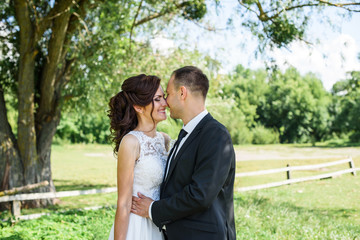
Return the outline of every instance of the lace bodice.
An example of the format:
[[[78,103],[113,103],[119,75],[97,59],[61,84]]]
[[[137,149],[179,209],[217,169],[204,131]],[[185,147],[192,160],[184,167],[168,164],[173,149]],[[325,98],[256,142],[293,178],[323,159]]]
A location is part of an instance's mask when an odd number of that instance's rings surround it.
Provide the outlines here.
[[[133,196],[137,196],[138,191],[139,192],[155,200],[159,200],[160,196],[160,186],[162,182],[166,164],[168,152],[166,150],[164,137],[161,133],[157,132],[155,137],[152,138],[139,131],[132,131],[127,134],[134,135],[139,140],[140,146],[140,158],[136,161],[134,169]]]

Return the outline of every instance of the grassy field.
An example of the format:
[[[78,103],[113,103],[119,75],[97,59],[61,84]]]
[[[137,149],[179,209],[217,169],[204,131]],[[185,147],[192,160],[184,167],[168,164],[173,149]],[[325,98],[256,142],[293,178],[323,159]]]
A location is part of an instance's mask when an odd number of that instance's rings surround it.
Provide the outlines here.
[[[346,174],[336,178],[300,183],[262,190],[245,192],[235,194],[235,206],[237,239],[360,239],[360,177]],[[41,212],[51,212],[51,216],[45,216],[35,220],[21,221],[15,224],[10,221],[0,223],[0,239],[106,239],[114,218],[116,199],[116,193],[62,198],[57,205],[44,209],[22,209],[22,214],[27,214]],[[54,145],[52,151],[52,172],[57,191],[73,190],[108,187],[116,185],[116,160],[113,156],[111,147],[103,145],[68,145],[60,146]],[[283,167],[288,163],[292,166],[314,164],[342,159],[345,155],[352,155],[356,167],[360,167],[360,147],[331,148],[324,146],[313,148],[307,145],[269,145],[265,146],[242,146],[236,147],[237,159],[237,172],[244,172]],[[236,179],[236,187],[240,187],[285,180],[285,173]],[[291,174],[294,178],[325,173],[331,171],[348,168],[347,164],[315,171],[303,171]],[[99,210],[76,210],[88,206],[106,206]],[[1,220],[10,215],[4,211],[0,216]]]

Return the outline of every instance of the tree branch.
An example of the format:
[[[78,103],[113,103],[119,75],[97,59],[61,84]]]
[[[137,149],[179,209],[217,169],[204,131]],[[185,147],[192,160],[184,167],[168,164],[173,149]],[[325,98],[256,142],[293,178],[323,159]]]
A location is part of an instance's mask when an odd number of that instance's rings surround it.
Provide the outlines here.
[[[13,188],[9,190],[1,191],[0,193],[0,197],[4,196],[13,195],[14,195],[20,192],[23,192],[35,189],[40,187],[49,185],[49,182],[47,181],[41,181],[43,182],[32,184],[30,184],[26,186],[24,186]]]
[[[136,20],[139,14],[140,10],[142,6],[143,0],[141,0],[138,7],[136,14],[134,18],[133,23],[131,27],[129,41],[129,49],[131,53],[131,43],[133,30],[135,26]]]
[[[74,3],[74,1],[61,1],[59,2],[55,1],[55,5],[54,6],[46,16],[38,20],[38,24],[36,26],[37,34],[38,38],[42,38],[41,37],[46,30],[47,29],[51,26],[53,19],[54,19],[70,11],[71,7]],[[75,0],[77,1],[79,0]]]
[[[41,78],[40,90],[41,94],[39,106],[36,118],[38,124],[45,120],[46,121],[50,121],[52,117],[52,113],[54,109],[54,103],[55,101],[54,96],[56,75],[59,63],[61,63],[62,54],[68,26],[69,24],[69,20],[71,15],[70,11],[65,11],[60,14],[53,20],[52,33],[48,46],[48,54],[44,66]],[[70,8],[75,2],[71,0],[64,0],[57,3],[64,6],[59,6],[59,10],[60,9]],[[51,117],[48,119],[46,118]]]
[[[83,21],[86,28],[85,22],[82,19],[85,17],[86,13],[86,7],[88,3],[88,1],[86,0],[80,0],[77,5],[78,9],[78,13],[74,14],[71,15],[67,29],[66,36],[64,43],[64,47],[65,46],[69,45],[71,41],[71,37],[79,26],[80,20],[82,23]],[[64,49],[62,55],[62,60],[64,60],[67,52],[68,51]]]
[[[348,11],[353,12],[360,12],[360,10],[356,10],[350,9],[343,6],[360,6],[360,3],[350,3],[338,4],[332,3],[327,1],[319,0],[319,3],[310,3],[292,6],[290,7],[284,8],[280,11],[279,11],[274,15],[268,18],[267,20],[275,19],[276,18],[283,12],[289,11],[300,8],[309,7],[318,7],[323,5],[323,4],[334,7],[342,8]],[[267,12],[267,13],[275,11],[276,10],[271,10]]]
[[[259,14],[254,10],[252,9],[248,6],[243,3],[242,4],[242,0],[238,0],[239,4],[251,12],[253,12],[259,19]]]
[[[360,6],[360,3],[356,2],[342,3],[333,3],[326,1],[323,0],[319,0],[319,2],[320,2],[327,5],[337,7],[342,8],[348,11],[353,12],[360,12],[360,10],[354,10],[347,7],[348,6]]]
[[[334,7],[342,8],[350,12],[360,12],[360,10],[357,10],[349,8],[348,6],[360,6],[360,3],[355,2],[343,3],[332,3],[328,1],[322,0],[318,0],[318,2],[316,3],[306,3],[298,5],[283,8],[279,11],[278,9],[272,9],[268,11],[264,11],[260,2],[261,1],[256,1],[256,5],[259,11],[259,13],[252,9],[248,6],[244,4],[241,0],[238,0],[239,4],[247,9],[252,12],[256,14],[259,20],[264,22],[277,18],[280,14],[284,12],[306,7],[317,7],[321,6],[326,5]],[[270,16],[268,14],[273,12],[277,12],[274,15]]]
[[[19,25],[20,29],[20,38],[25,40],[26,38],[27,40],[28,41],[24,41],[24,44],[20,44],[20,55],[24,54],[32,44],[31,43],[32,39],[31,38],[33,35],[33,27],[31,21],[29,8],[28,4],[26,0],[15,0],[14,2],[16,19]]]
[[[156,13],[150,16],[144,18],[136,22],[135,25],[136,26],[143,24],[152,20],[163,16],[169,13],[173,12],[174,8],[168,8],[164,10],[164,11]],[[189,2],[190,1],[186,1],[184,2],[180,3],[182,4],[175,5],[175,9],[180,9],[186,6]]]

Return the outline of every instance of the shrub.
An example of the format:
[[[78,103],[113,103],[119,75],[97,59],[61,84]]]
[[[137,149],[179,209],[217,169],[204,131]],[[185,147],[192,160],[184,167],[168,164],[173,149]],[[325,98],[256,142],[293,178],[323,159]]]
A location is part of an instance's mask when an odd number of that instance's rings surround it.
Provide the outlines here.
[[[272,144],[279,143],[279,133],[275,130],[267,128],[266,128],[262,125],[257,125],[256,127],[252,129],[253,136],[252,143],[255,144]]]

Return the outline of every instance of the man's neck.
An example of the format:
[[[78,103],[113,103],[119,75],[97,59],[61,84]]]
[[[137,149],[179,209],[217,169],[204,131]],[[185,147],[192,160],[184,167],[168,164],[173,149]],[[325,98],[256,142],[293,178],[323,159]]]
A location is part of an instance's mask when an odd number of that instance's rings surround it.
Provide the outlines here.
[[[184,126],[194,118],[198,115],[205,110],[205,106],[204,106],[201,108],[194,109],[187,114],[188,115],[182,118],[182,119]]]

